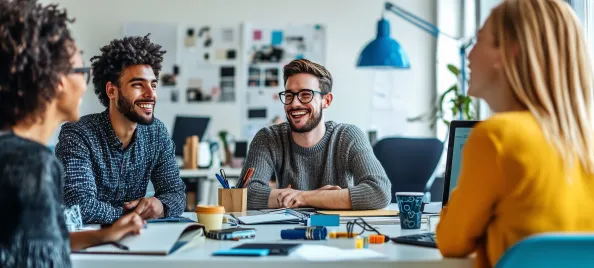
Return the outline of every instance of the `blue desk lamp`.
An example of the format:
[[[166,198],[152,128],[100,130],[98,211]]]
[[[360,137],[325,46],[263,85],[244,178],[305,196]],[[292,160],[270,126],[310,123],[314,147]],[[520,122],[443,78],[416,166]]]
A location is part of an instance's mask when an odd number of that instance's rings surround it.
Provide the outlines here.
[[[410,69],[410,62],[407,55],[398,42],[390,37],[390,24],[383,16],[377,23],[377,34],[376,38],[365,46],[360,55],[357,63],[357,67],[385,68],[406,69]],[[437,38],[440,34],[456,41],[462,44],[459,51],[461,60],[460,68],[462,81],[460,87],[462,94],[466,94],[465,89],[466,73],[465,60],[467,48],[473,43],[471,41],[465,42],[460,38],[456,38],[440,31],[438,27],[399,7],[389,2],[386,2],[384,8],[414,25],[426,32]],[[462,119],[462,113],[459,118]]]

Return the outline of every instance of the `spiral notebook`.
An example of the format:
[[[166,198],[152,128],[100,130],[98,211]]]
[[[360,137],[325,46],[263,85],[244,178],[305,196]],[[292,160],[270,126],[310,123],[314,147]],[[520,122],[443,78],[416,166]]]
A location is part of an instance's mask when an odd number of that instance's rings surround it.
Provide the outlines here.
[[[299,218],[290,214],[265,214],[245,216],[236,217],[236,216],[232,214],[230,215],[237,220],[239,224],[247,225],[262,224],[295,224],[303,221]]]
[[[197,245],[204,242],[205,234],[203,225],[196,223],[149,223],[145,229],[142,229],[141,235],[130,235],[117,242],[120,244],[126,246],[128,250],[122,249],[112,244],[106,244],[87,248],[82,250],[74,251],[71,253],[94,254],[121,254],[144,255],[167,255],[182,248]]]

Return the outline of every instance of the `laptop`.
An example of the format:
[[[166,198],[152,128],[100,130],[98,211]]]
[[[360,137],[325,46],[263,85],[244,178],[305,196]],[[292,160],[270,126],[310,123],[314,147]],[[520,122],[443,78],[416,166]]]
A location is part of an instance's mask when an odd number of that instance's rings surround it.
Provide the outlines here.
[[[478,121],[472,121],[468,120],[460,121],[451,121],[449,131],[448,148],[446,158],[446,167],[444,177],[444,183],[442,207],[446,205],[452,191],[457,186],[458,178],[460,173],[462,149],[472,129]],[[392,241],[396,243],[413,245],[436,248],[437,246],[434,232],[430,232],[428,233],[424,233],[391,238]]]

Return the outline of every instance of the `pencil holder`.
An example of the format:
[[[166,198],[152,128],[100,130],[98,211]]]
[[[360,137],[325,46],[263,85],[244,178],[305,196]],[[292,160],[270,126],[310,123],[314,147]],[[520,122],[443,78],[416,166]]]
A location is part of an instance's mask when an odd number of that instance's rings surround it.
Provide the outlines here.
[[[224,206],[226,212],[247,212],[247,188],[230,188],[232,189],[218,188],[218,205]]]

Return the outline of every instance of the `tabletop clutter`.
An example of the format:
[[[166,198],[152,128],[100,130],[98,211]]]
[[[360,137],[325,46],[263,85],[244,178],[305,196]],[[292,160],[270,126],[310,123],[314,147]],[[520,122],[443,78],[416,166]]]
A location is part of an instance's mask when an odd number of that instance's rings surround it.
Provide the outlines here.
[[[249,225],[266,224],[299,224],[297,227],[282,229],[279,234],[281,239],[290,241],[303,240],[352,240],[352,249],[368,249],[370,244],[382,244],[390,242],[390,237],[380,232],[373,224],[395,224],[399,222],[402,229],[420,229],[422,221],[422,193],[396,193],[399,210],[380,209],[376,210],[347,211],[333,210],[318,210],[311,208],[301,208],[291,209],[287,208],[247,211],[247,187],[255,171],[254,168],[249,168],[233,187],[229,181],[223,169],[215,175],[222,187],[218,189],[218,205],[197,205],[195,211],[199,223],[205,226],[205,236],[210,239],[239,241],[256,238],[256,228],[248,228]],[[245,243],[238,247],[214,252],[212,256],[263,256],[270,255],[279,250],[278,246],[285,243],[258,244],[250,243]],[[346,231],[340,231],[341,223],[346,225]],[[223,229],[223,223],[231,224],[231,227]],[[296,247],[290,247],[285,250],[286,254]],[[377,256],[372,253],[365,256]]]
[[[296,224],[300,226],[289,228],[285,228],[280,231],[280,238],[287,241],[310,240],[352,240],[352,249],[369,249],[370,244],[380,245],[390,242],[390,237],[380,232],[378,228],[373,226],[377,219],[394,218],[393,224],[399,221],[402,229],[420,229],[421,223],[421,217],[416,212],[417,208],[412,205],[414,211],[410,211],[411,203],[415,202],[418,198],[404,198],[416,195],[410,194],[399,194],[402,205],[406,205],[407,213],[400,213],[396,210],[380,209],[381,210],[343,211],[334,210],[328,211],[305,208],[290,209],[286,208],[276,209],[267,209],[248,212],[245,207],[246,188],[241,188],[249,179],[253,171],[248,170],[247,174],[234,186],[229,187],[223,171],[216,176],[224,187],[219,190],[219,206],[196,206],[196,212],[199,223],[204,225],[207,232],[206,237],[211,239],[241,241],[256,238],[256,228],[249,228],[249,225],[266,224]],[[258,256],[275,255],[272,245],[287,244],[283,242],[266,244],[244,243],[245,246],[216,251],[212,256]],[[341,230],[341,217],[346,218],[346,231]],[[223,229],[221,223],[228,223],[231,227]],[[365,256],[378,256],[376,253]]]
[[[194,210],[196,217],[190,214],[183,217],[170,217],[148,220],[141,235],[126,237],[120,241],[87,248],[73,253],[86,254],[130,254],[167,255],[190,248],[198,247],[210,239],[217,240],[246,242],[228,249],[220,249],[212,253],[213,256],[267,256],[271,255],[286,256],[290,254],[301,259],[321,261],[366,259],[371,258],[386,258],[384,254],[374,250],[379,246],[396,240],[402,236],[391,238],[380,230],[377,225],[394,225],[400,222],[401,229],[421,229],[420,207],[417,203],[420,199],[416,193],[398,193],[399,210],[384,209],[355,211],[351,210],[318,210],[311,208],[294,208],[266,209],[247,211],[245,207],[245,197],[247,188],[240,188],[249,181],[250,171],[236,186],[222,189],[226,191],[219,200],[219,205],[197,205]],[[259,241],[246,241],[256,238],[258,228],[253,227],[260,224],[278,224],[273,232],[279,232],[280,241],[276,239],[263,243]],[[228,184],[223,171],[220,182]],[[101,224],[100,228],[107,228]],[[285,225],[289,227],[278,228]]]

